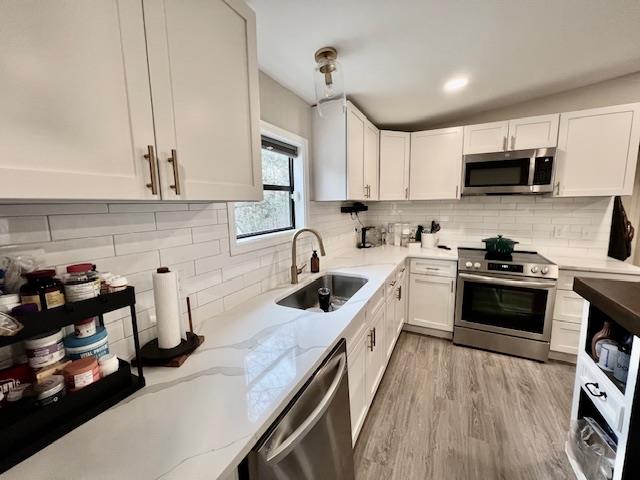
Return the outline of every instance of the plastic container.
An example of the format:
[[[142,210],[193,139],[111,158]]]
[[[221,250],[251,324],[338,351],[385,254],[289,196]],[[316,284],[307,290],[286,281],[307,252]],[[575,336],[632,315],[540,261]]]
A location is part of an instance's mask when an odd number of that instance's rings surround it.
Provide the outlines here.
[[[31,383],[22,383],[10,389],[6,395],[6,399],[9,403],[18,401],[27,396],[29,392],[28,391],[29,387],[31,387]]]
[[[119,363],[118,359],[116,355],[112,353],[102,356],[99,360],[99,364],[102,376],[105,377],[111,374],[116,372],[119,368]]]
[[[29,364],[33,369],[42,368],[53,364],[62,359],[65,355],[65,348],[63,342],[63,334],[61,329],[57,331],[49,332],[40,336],[34,337],[25,341],[25,350]]]
[[[55,277],[55,270],[37,270],[23,275],[28,281],[20,289],[20,295],[21,303],[25,304],[34,303],[38,306],[39,310],[45,310],[61,306],[65,304],[64,287],[61,281]]]
[[[103,294],[108,293],[108,285],[110,281],[114,276],[112,273],[108,272],[97,272],[98,277],[100,281],[100,293]]]
[[[77,338],[85,338],[94,335],[97,331],[95,317],[93,317],[84,320],[74,325],[74,333]]]
[[[109,353],[108,336],[106,329],[101,326],[96,328],[96,333],[91,336],[83,338],[79,338],[72,334],[64,338],[64,345],[69,359],[74,360],[91,356],[99,358]]]
[[[101,378],[101,372],[98,361],[95,357],[86,357],[72,362],[63,369],[63,374],[66,386],[69,392],[74,392],[91,384],[97,381]]]
[[[97,272],[95,272],[95,265],[88,263],[71,265],[66,268],[67,272],[64,278],[64,290],[67,302],[74,302],[94,298],[100,294],[101,282]]]
[[[57,402],[64,397],[66,393],[65,390],[64,377],[60,375],[52,375],[45,380],[34,385],[34,392],[37,398],[37,404],[40,406],[45,406]]]
[[[17,294],[6,294],[4,295],[0,295],[0,312],[5,313],[10,313],[14,307],[20,305],[20,296]]]
[[[124,290],[128,285],[128,281],[126,277],[120,276],[114,276],[109,280],[108,287],[108,293],[112,293]]]

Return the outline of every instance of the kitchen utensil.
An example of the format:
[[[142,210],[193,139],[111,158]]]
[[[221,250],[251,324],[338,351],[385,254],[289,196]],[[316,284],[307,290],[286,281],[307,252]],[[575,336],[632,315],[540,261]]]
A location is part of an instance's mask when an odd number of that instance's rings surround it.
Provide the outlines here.
[[[441,228],[439,224],[439,223],[434,220],[434,221],[431,222],[430,233],[436,234]]]
[[[481,240],[485,243],[487,252],[490,254],[499,255],[510,255],[514,250],[515,245],[519,243],[519,242],[510,239],[502,236],[503,235],[498,235],[497,237],[493,237]]]

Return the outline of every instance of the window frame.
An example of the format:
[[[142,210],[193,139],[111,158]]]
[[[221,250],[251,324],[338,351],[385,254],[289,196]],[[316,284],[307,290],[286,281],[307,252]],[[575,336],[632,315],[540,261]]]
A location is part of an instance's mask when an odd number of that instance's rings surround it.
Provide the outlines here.
[[[308,211],[308,202],[310,197],[309,184],[309,160],[308,139],[267,122],[261,120],[261,135],[298,147],[298,157],[293,160],[293,168],[294,186],[293,199],[295,206],[295,229],[289,229],[243,238],[236,238],[235,211],[235,203],[228,202],[227,207],[229,250],[231,256],[239,255],[258,250],[285,244],[290,242],[294,231],[307,225],[309,216]]]
[[[296,216],[294,194],[295,194],[294,157],[289,156],[288,160],[289,182],[288,186],[269,184],[263,184],[263,192],[270,191],[283,191],[289,193],[290,217],[290,221],[289,226],[281,228],[253,232],[246,234],[236,235],[237,240],[260,236],[273,233],[288,231],[296,229]],[[268,135],[263,134],[263,136],[268,137]],[[234,216],[235,214],[235,204],[234,206]]]

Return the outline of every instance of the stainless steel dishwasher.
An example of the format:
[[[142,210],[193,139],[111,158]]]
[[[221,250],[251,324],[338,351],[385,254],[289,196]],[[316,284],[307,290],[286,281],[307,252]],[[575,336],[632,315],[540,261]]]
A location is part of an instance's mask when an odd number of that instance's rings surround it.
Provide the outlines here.
[[[249,454],[240,470],[242,478],[253,480],[328,480],[354,480],[354,471],[348,386],[346,342],[342,339],[283,412]]]

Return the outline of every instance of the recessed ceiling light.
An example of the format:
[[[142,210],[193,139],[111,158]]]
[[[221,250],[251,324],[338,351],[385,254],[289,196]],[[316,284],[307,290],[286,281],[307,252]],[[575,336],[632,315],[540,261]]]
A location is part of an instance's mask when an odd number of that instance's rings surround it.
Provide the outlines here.
[[[445,83],[443,88],[447,92],[455,92],[460,90],[464,88],[468,83],[468,77],[456,77],[449,80]]]

